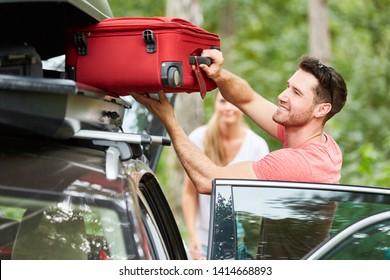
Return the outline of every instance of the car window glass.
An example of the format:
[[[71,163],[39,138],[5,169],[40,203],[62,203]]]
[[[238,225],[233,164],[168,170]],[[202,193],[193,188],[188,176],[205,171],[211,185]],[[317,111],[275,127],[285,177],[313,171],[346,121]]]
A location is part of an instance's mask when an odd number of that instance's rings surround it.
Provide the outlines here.
[[[122,127],[125,133],[142,134],[147,134],[157,136],[166,136],[166,131],[165,127],[159,118],[155,117],[152,113],[141,104],[136,102],[132,96],[122,96],[121,98],[131,105],[131,108],[125,110]],[[150,145],[144,145],[143,153],[149,161],[150,166],[153,171],[156,171],[157,166],[159,158],[161,153],[162,145],[158,143],[153,143]],[[165,94],[170,103],[174,105],[176,94]],[[152,94],[151,96],[157,97]]]
[[[357,260],[390,260],[390,220],[382,221],[376,224],[367,227],[352,234],[339,245],[332,249],[323,259],[338,260],[348,260],[352,259]]]
[[[211,229],[213,238],[211,242],[208,247],[208,258],[215,259],[234,259],[236,254],[235,241],[236,241],[235,232],[235,227],[233,209],[231,191],[231,189],[227,187],[218,188],[218,192],[215,198],[213,212],[211,215],[210,222],[212,226],[209,228]]]
[[[213,196],[213,204],[211,216],[211,230],[208,258],[216,259],[300,259],[320,244],[343,229],[364,218],[390,209],[390,196],[384,194],[364,192],[359,192],[359,188],[352,189],[344,188],[337,190],[327,189],[323,187],[319,188],[299,187],[298,183],[291,187],[271,187],[251,185],[232,185],[228,183],[215,186]]]
[[[236,229],[235,235],[237,239],[237,259],[299,259],[326,239],[332,234],[366,216],[383,211],[389,208],[390,201],[376,196],[354,193],[321,190],[279,189],[276,193],[274,188],[234,187],[233,192],[234,209]]]
[[[123,222],[119,218],[118,213],[111,207],[100,207],[96,205],[82,203],[74,201],[68,198],[58,202],[54,201],[36,200],[32,194],[31,197],[13,197],[1,196],[0,201],[0,259],[109,259],[128,259],[128,254],[122,231]]]

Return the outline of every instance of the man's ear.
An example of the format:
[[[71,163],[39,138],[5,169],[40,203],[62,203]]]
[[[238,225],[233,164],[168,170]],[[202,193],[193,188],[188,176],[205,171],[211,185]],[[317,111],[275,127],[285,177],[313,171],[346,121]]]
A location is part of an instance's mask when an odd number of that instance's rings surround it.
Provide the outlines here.
[[[325,117],[330,111],[332,107],[333,106],[329,103],[321,103],[317,105],[315,110],[314,113],[315,117],[320,118]]]

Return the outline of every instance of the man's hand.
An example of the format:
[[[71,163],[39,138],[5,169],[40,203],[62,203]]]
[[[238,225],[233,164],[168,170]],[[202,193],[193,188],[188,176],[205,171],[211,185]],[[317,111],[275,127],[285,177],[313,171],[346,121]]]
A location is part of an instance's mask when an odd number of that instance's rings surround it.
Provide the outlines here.
[[[218,50],[214,49],[207,49],[202,51],[202,56],[208,57],[212,60],[212,64],[209,66],[205,64],[200,64],[199,67],[205,72],[208,77],[215,81],[217,81],[221,73],[223,61],[224,61],[222,52]]]
[[[153,98],[148,95],[136,94],[138,93],[131,94],[134,99],[138,102],[145,106],[148,110],[158,117],[162,122],[166,124],[166,123],[170,118],[174,118],[174,112],[172,107],[165,95],[163,91],[159,91],[158,94],[159,99],[157,99]]]

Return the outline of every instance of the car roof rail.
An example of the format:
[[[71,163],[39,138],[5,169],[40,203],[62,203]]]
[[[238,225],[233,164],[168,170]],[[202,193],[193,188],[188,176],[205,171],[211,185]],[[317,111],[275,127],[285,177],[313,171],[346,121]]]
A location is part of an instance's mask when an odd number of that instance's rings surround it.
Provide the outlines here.
[[[73,138],[85,139],[96,140],[108,140],[121,142],[125,142],[131,144],[139,144],[143,145],[148,144],[153,144],[157,143],[166,146],[171,146],[171,141],[169,138],[161,136],[157,136],[145,134],[139,133],[141,134],[126,133],[106,131],[90,130],[82,129],[74,133]]]
[[[119,173],[118,162],[128,160],[132,158],[136,151],[133,151],[134,147],[137,146],[148,144],[158,143],[162,145],[171,145],[171,140],[165,137],[148,135],[146,134],[136,134],[90,130],[82,129],[74,134],[73,138],[84,139],[91,139],[94,145],[108,147],[106,151],[105,166],[105,171],[107,179],[114,180],[118,177]]]

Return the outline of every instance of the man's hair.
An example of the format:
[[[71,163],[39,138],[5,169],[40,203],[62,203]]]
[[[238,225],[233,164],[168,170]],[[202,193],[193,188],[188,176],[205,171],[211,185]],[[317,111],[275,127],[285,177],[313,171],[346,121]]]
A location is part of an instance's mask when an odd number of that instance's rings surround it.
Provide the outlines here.
[[[317,104],[323,102],[327,102],[332,105],[332,109],[327,115],[324,121],[325,122],[331,118],[337,113],[341,111],[345,104],[347,97],[347,89],[346,84],[342,76],[333,68],[320,63],[319,59],[308,56],[304,56],[299,59],[299,68],[315,76],[319,82],[319,85],[313,90],[316,94],[314,101]]]

